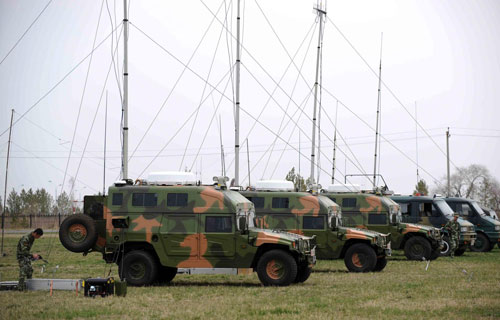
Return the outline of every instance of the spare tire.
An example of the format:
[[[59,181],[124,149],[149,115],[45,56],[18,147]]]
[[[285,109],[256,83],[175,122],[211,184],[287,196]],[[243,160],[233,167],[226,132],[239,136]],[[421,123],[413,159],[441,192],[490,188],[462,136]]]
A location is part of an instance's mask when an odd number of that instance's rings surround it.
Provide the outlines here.
[[[97,239],[97,232],[95,222],[90,216],[82,214],[76,214],[70,216],[63,221],[59,230],[59,238],[64,247],[70,251],[75,252],[85,252],[92,248]]]

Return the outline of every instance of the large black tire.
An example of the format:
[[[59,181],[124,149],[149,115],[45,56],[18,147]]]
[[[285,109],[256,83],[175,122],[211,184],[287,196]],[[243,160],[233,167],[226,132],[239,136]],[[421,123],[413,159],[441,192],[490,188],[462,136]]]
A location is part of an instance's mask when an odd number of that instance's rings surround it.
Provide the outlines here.
[[[264,286],[288,286],[296,279],[298,271],[297,263],[293,257],[288,253],[282,250],[270,250],[262,255],[257,264],[257,271],[259,279]]]
[[[178,269],[173,267],[167,267],[161,266],[158,273],[158,282],[161,284],[166,284],[172,281],[176,275]]]
[[[449,256],[450,254],[450,240],[448,236],[444,236],[443,239],[443,247],[440,252],[441,256]]]
[[[157,279],[158,273],[158,264],[151,254],[145,251],[139,250],[133,250],[126,254],[123,261],[123,271],[119,263],[119,274],[122,280],[126,280],[127,283],[132,286],[143,286],[152,284]]]
[[[477,233],[477,236],[474,245],[470,247],[470,250],[474,252],[485,252],[489,251],[490,245],[489,238],[482,233]]]
[[[307,264],[302,264],[302,265],[298,267],[297,275],[293,283],[302,283],[306,281],[310,276],[312,272],[312,268]]]
[[[404,253],[408,260],[416,260],[420,261],[424,260],[430,260],[432,252],[432,247],[428,240],[422,237],[418,236],[414,236],[406,241],[404,249]]]
[[[85,252],[92,248],[97,239],[97,232],[95,222],[90,216],[82,214],[77,214],[67,217],[61,224],[59,231],[59,237],[60,241],[65,248],[73,252]]]
[[[432,251],[430,258],[430,260],[435,260],[441,255],[441,251],[440,249],[436,249]]]
[[[344,260],[346,266],[350,272],[369,272],[373,271],[377,263],[377,258],[376,253],[374,249],[368,245],[363,243],[356,243],[348,248],[345,255]]]
[[[377,262],[375,267],[373,271],[378,272],[382,271],[386,266],[387,265],[387,261],[386,256],[382,256],[382,257],[377,258]]]
[[[466,249],[467,248],[458,248],[460,249],[456,249],[454,253],[455,256],[461,256],[465,253]]]

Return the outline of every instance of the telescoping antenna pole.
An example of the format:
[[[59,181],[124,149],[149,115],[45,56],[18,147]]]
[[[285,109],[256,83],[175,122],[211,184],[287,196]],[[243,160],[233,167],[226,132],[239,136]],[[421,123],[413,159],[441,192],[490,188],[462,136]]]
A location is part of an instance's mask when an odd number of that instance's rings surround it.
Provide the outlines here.
[[[237,9],[237,35],[236,58],[236,67],[235,100],[236,98],[235,105],[235,168],[234,185],[239,186],[239,132],[239,124],[240,102],[240,61],[241,57],[240,46],[240,1],[238,0]]]
[[[124,0],[124,17],[123,21],[124,33],[124,55],[123,78],[123,101],[122,105],[123,111],[123,125],[122,132],[123,136],[122,165],[122,179],[128,179],[128,35],[129,28],[128,17],[128,9],[127,0]]]
[[[338,106],[338,101],[337,99],[336,106],[335,124],[334,139],[333,151],[332,168],[332,174],[331,183],[333,184],[335,183],[335,179],[336,161],[336,153],[337,135],[337,124]]]
[[[376,129],[375,143],[374,164],[373,185],[374,190],[376,188],[377,168],[377,153],[379,145],[378,143],[379,135],[379,120],[381,105],[381,81],[382,59],[382,48],[383,34],[382,32],[381,39],[380,57],[379,70],[378,92],[377,108]]]
[[[312,141],[311,158],[310,181],[313,184],[315,184],[314,168],[315,166],[315,143],[317,126],[316,123],[316,117],[318,101],[319,72],[321,54],[321,50],[323,31],[323,25],[324,17],[326,14],[325,6],[322,2],[318,2],[314,8],[319,18],[319,27],[318,42],[317,51],[316,72],[314,88],[314,102],[313,115],[312,122],[313,120],[312,129]]]
[[[1,225],[2,229],[1,250],[1,256],[4,256],[4,235],[5,221],[6,199],[7,195],[8,175],[8,169],[10,153],[11,138],[13,119],[14,113],[14,109],[12,109],[10,126],[9,131],[8,147],[7,151],[6,166],[5,178],[4,191],[4,199],[2,211],[2,218]]]

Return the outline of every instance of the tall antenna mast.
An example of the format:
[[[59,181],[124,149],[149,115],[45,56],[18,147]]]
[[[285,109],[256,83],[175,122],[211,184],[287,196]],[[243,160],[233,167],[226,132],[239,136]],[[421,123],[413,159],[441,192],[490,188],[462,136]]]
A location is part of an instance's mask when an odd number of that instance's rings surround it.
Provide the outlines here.
[[[331,183],[334,184],[335,182],[335,178],[336,160],[336,153],[337,135],[337,123],[338,105],[338,101],[337,99],[336,106],[335,122],[334,141],[333,150],[332,169],[332,174]]]
[[[105,196],[106,178],[106,157],[107,137],[107,119],[108,99],[108,92],[106,89],[106,98],[105,113],[105,117],[104,136],[104,146],[103,163],[104,161],[103,168],[103,196]]]
[[[417,103],[415,100],[415,128],[416,154],[416,161],[417,169],[416,167],[417,185],[420,180],[419,173],[419,167],[418,148],[418,131],[417,112]]]
[[[251,186],[250,171],[250,167],[249,150],[249,145],[248,138],[246,139],[247,153],[247,160],[248,176],[248,182],[250,188]]]
[[[12,109],[10,126],[7,152],[6,167],[5,177],[4,192],[4,198],[2,211],[2,215],[1,224],[2,230],[1,251],[1,255],[3,258],[4,254],[4,223],[6,207],[6,203],[8,180],[8,169],[10,153],[11,138],[13,119],[14,113],[14,109]]]
[[[222,135],[221,122],[221,117],[219,113],[219,134],[220,138],[221,156],[221,175],[224,176],[226,175],[225,168],[225,161],[224,152]]]
[[[235,104],[235,168],[234,185],[239,186],[239,132],[239,124],[240,102],[240,61],[241,57],[240,46],[240,0],[238,0],[237,9],[237,37],[236,60],[236,73]]]
[[[122,105],[123,117],[123,125],[122,132],[123,136],[122,165],[122,179],[128,179],[128,33],[129,29],[128,16],[128,11],[127,0],[124,0],[124,17],[123,21],[124,33],[124,55],[123,78],[123,101]]]
[[[449,126],[446,132],[446,138],[447,156],[447,195],[449,198],[451,194],[450,179],[450,166],[449,147],[449,139],[450,135],[449,130]]]
[[[313,114],[312,137],[311,162],[310,177],[310,182],[314,184],[315,182],[314,176],[315,158],[315,142],[317,126],[316,125],[316,114],[318,101],[319,71],[320,62],[323,31],[323,21],[326,14],[326,5],[319,1],[314,8],[319,19],[319,29],[318,40],[317,53],[316,74],[314,88],[314,103]]]
[[[377,153],[379,145],[378,146],[379,132],[379,119],[381,104],[381,81],[382,59],[382,48],[383,38],[383,34],[382,32],[381,37],[380,57],[379,70],[378,93],[377,108],[376,129],[375,145],[374,160],[373,188],[375,189],[376,188],[377,166]]]

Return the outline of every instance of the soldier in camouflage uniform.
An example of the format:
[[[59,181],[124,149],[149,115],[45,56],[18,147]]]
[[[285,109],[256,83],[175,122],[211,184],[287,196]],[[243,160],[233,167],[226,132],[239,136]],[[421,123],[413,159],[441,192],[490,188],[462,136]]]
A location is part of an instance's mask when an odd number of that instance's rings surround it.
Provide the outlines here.
[[[449,220],[444,227],[448,232],[450,241],[449,243],[450,247],[450,255],[453,259],[455,251],[458,247],[460,235],[460,225],[457,221],[459,215],[455,212],[453,220]]]
[[[25,278],[31,279],[33,271],[31,264],[31,260],[37,260],[41,257],[37,254],[31,254],[30,251],[32,246],[35,239],[39,239],[43,234],[43,230],[39,228],[25,235],[19,240],[17,248],[17,258],[19,265],[20,270],[19,275],[18,290],[22,291],[26,290]]]

